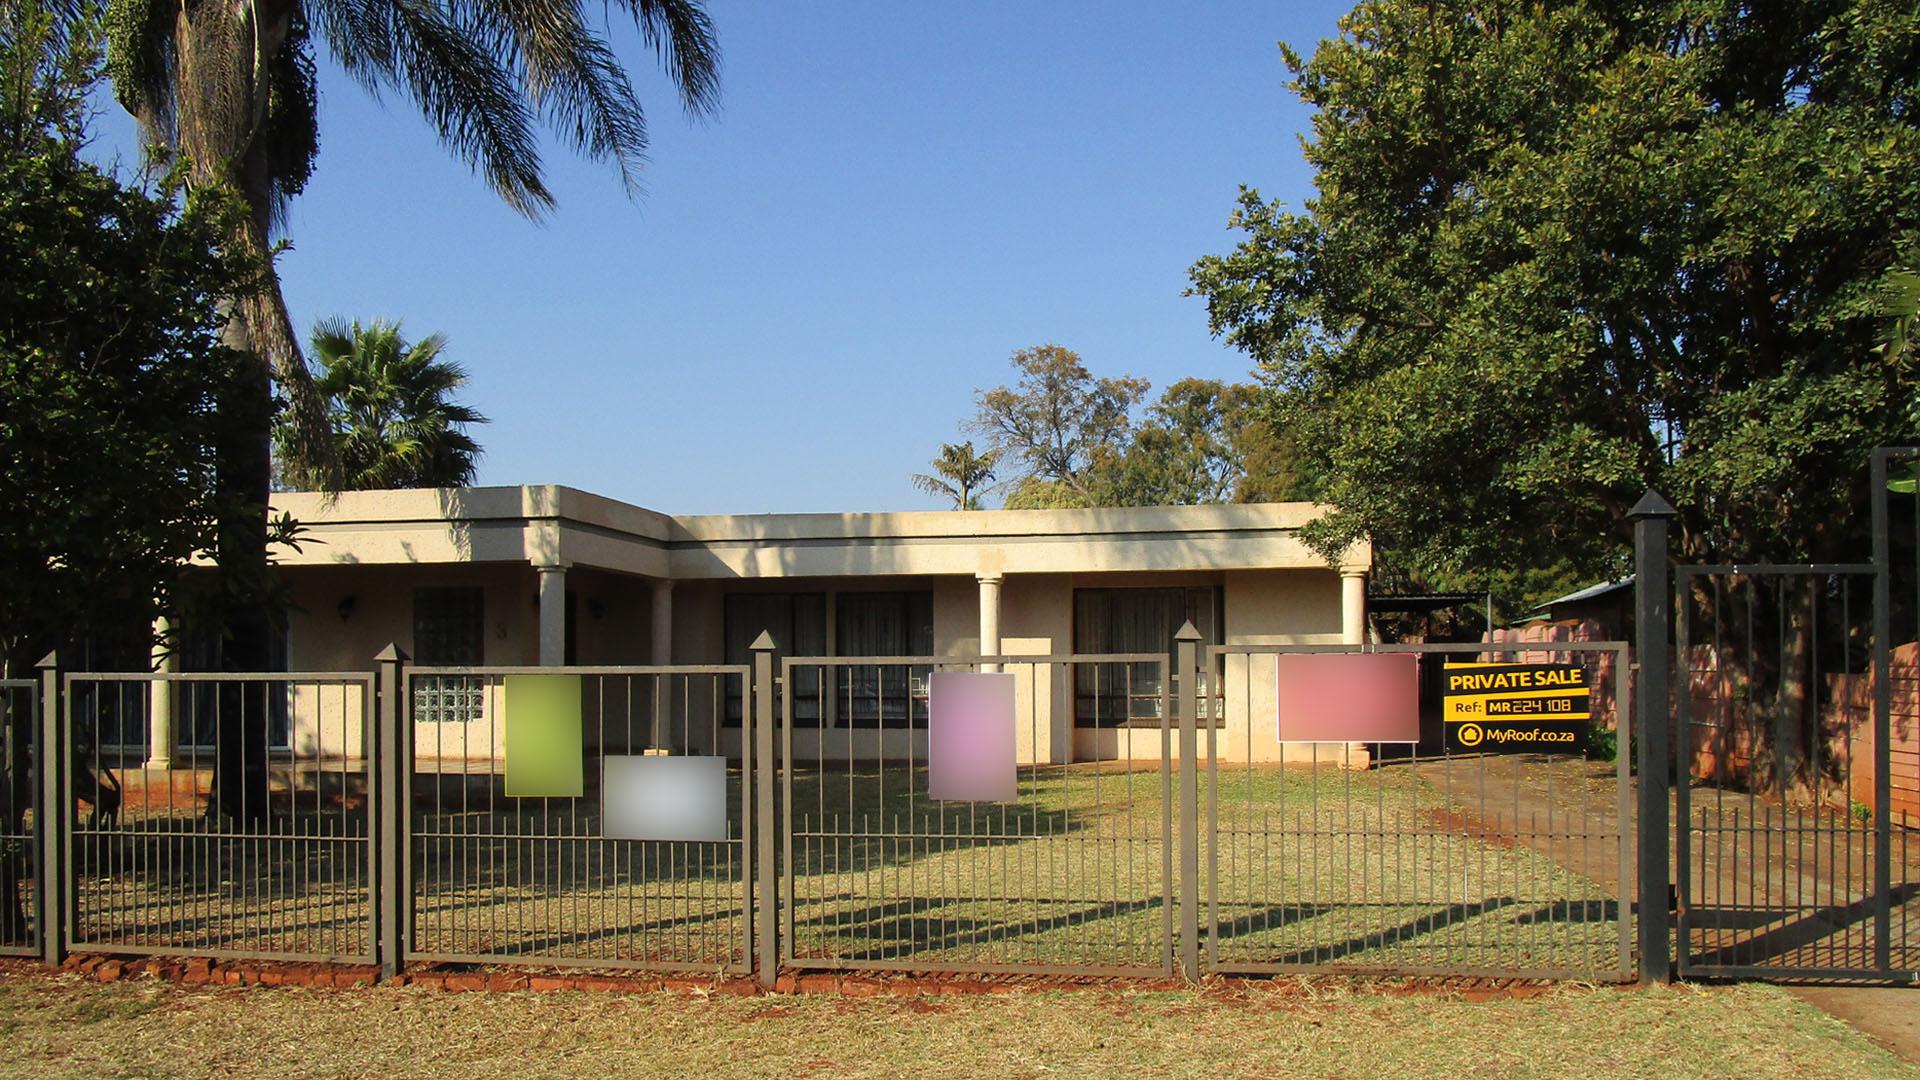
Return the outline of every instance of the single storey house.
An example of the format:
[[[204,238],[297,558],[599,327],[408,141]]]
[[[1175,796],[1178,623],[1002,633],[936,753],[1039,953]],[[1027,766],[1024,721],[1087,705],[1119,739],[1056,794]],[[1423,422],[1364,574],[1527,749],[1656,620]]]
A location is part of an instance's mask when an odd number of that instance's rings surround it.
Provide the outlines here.
[[[290,671],[366,671],[386,645],[396,642],[418,666],[745,664],[756,636],[769,632],[781,656],[946,656],[1171,652],[1174,630],[1190,619],[1207,644],[1339,643],[1363,640],[1370,548],[1355,547],[1336,568],[1305,546],[1297,531],[1321,511],[1305,503],[1099,509],[672,516],[563,486],[541,486],[275,495],[272,510],[289,514],[305,528],[299,550],[278,554],[278,570],[293,603],[284,656]],[[1060,679],[1054,688],[1027,686],[1021,694],[1043,719],[1020,753],[1035,763],[1159,755],[1159,685],[1136,685],[1119,723],[1060,699],[1073,689]],[[796,728],[871,727],[876,740],[890,724],[848,688],[837,694],[796,683]],[[1228,673],[1224,724],[1254,724],[1273,688],[1242,661]],[[155,709],[147,753],[161,761],[181,737]],[[297,701],[279,738],[297,739],[317,722]],[[1257,757],[1280,757],[1280,744],[1230,738]],[[452,722],[499,724],[482,704]],[[329,720],[320,730],[358,730]]]

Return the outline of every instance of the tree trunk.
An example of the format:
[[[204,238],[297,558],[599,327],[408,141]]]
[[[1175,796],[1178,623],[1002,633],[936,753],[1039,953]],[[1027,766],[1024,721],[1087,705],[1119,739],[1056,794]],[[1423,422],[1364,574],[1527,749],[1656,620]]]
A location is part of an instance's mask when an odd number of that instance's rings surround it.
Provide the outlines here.
[[[332,484],[331,441],[270,264],[260,291],[229,302],[222,343],[255,359],[221,404],[223,422],[217,476],[223,506],[216,551],[224,626],[218,667],[224,671],[265,673],[272,663],[271,637],[276,623],[267,554],[269,497],[272,483],[272,386],[277,378],[293,408],[301,443],[320,458],[312,471]],[[241,0],[237,6],[183,4],[176,15],[177,147],[189,163],[195,185],[232,185],[248,207],[247,221],[229,238],[234,252],[267,262],[275,178],[262,136],[268,122],[270,71],[290,31],[293,9],[288,0]],[[268,729],[273,686],[265,681],[222,683],[216,695],[214,797],[208,811],[242,823],[260,820],[266,813]]]
[[[227,519],[220,524],[217,553],[224,620],[218,668],[233,672],[266,672],[271,664],[270,636],[275,622],[268,608],[267,512],[272,470],[270,446],[271,386],[265,362],[247,366],[247,376],[234,384],[221,408],[233,421],[224,425],[217,472]],[[269,683],[248,681],[221,683],[216,697],[215,758],[212,808],[230,821],[248,823],[264,818],[267,793],[267,726]],[[254,354],[252,338],[242,318],[230,318],[222,334],[227,346]]]
[[[1780,658],[1774,704],[1774,735],[1773,760],[1775,789],[1790,803],[1805,795],[1808,787],[1817,792],[1817,779],[1803,774],[1811,762],[1810,750],[1818,738],[1817,689],[1812,686],[1813,665],[1809,637],[1812,630],[1814,596],[1797,596],[1798,590],[1783,587],[1779,601],[1784,609],[1778,622],[1781,628]]]

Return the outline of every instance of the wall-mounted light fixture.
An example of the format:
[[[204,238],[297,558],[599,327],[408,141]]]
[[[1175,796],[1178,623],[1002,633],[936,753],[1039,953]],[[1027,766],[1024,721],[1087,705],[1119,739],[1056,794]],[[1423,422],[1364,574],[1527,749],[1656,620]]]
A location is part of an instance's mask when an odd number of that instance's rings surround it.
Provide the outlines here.
[[[357,597],[353,594],[347,594],[341,598],[336,608],[337,613],[342,621],[347,621],[352,617],[357,607]]]

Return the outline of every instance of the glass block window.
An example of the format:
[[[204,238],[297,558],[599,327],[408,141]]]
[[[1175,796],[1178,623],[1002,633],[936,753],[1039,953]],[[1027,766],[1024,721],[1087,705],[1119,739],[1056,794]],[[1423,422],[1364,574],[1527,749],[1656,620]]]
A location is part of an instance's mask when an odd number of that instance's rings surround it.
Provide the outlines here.
[[[474,666],[483,663],[484,639],[484,590],[477,587],[433,587],[414,590],[414,663],[429,667]],[[488,680],[480,676],[425,676],[414,679],[412,708],[416,723],[450,723],[479,721],[483,716]]]

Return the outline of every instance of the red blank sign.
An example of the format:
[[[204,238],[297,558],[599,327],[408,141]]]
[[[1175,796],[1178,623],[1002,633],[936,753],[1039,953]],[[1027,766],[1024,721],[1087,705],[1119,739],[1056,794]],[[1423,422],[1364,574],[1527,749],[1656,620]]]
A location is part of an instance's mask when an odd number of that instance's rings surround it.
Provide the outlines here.
[[[1283,653],[1278,658],[1278,737],[1281,742],[1332,742],[1411,743],[1419,740],[1418,706],[1419,702],[1418,663],[1417,654]]]

